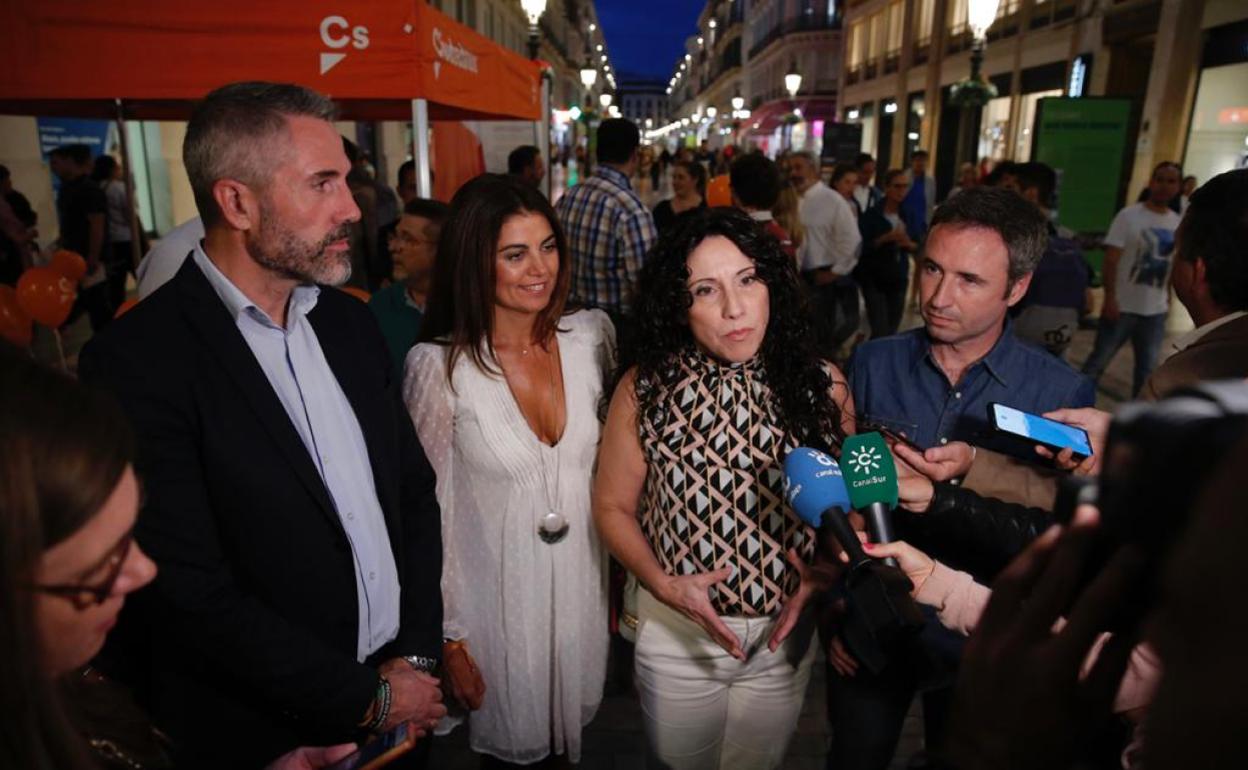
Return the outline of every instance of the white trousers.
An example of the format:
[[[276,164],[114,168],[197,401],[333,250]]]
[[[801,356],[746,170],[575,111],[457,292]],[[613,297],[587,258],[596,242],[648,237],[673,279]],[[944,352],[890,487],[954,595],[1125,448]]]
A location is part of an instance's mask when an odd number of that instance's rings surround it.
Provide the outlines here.
[[[766,770],[780,766],[797,724],[817,647],[812,641],[814,626],[809,613],[774,655],[766,647],[773,628],[773,618],[722,618],[726,625],[739,637],[748,661],[740,663],[721,648],[698,626],[639,587],[635,672],[648,742],[648,768],[671,770]]]

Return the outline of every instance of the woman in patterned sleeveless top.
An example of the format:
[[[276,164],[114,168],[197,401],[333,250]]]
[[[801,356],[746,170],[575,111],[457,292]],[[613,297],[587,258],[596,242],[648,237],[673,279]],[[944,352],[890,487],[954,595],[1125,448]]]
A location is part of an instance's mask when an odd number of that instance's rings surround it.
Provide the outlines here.
[[[777,242],[743,212],[715,208],[695,216],[661,241],[644,268],[638,289],[636,362],[623,373],[611,401],[594,488],[594,517],[608,550],[639,580],[636,674],[651,754],[670,768],[775,768],[782,761],[799,714],[816,648],[807,603],[831,568],[812,568],[815,537],[784,501],[782,463],[788,451],[801,444],[833,450],[852,428],[850,395],[842,373],[816,355],[795,269]]]

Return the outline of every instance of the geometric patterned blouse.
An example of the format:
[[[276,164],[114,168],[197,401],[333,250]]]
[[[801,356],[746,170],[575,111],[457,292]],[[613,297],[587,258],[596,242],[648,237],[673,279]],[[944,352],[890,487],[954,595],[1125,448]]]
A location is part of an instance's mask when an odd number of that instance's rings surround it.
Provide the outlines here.
[[[724,364],[694,349],[673,357],[672,368],[662,379],[672,383],[655,424],[643,417],[639,435],[648,466],[641,506],[641,527],[665,573],[675,576],[691,575],[730,566],[732,577],[710,590],[712,605],[720,616],[757,617],[775,615],[800,579],[784,557],[794,547],[806,563],[812,562],[816,535],[790,508],[783,496],[783,457],[797,445],[781,430],[763,368],[757,356],[744,364]]]

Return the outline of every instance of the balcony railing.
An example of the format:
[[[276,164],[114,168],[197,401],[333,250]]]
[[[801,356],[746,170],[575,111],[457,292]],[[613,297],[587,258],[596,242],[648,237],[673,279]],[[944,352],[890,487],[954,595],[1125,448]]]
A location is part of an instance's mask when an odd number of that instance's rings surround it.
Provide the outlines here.
[[[845,81],[846,85],[854,85],[860,81],[862,74],[862,67],[860,66],[847,70],[845,74]]]
[[[841,18],[839,14],[832,21],[825,18],[803,17],[788,20],[772,29],[749,49],[749,57],[753,59],[759,53],[777,40],[790,34],[802,32],[826,30],[838,30],[842,28]]]
[[[1073,18],[1076,11],[1076,0],[1044,0],[1034,5],[1030,22],[1030,28],[1035,29]]]
[[[900,59],[900,51],[896,51],[887,52],[884,57],[883,70],[884,74],[896,73],[899,67]]]
[[[930,37],[914,41],[912,52],[912,66],[926,63],[930,57],[931,42]]]

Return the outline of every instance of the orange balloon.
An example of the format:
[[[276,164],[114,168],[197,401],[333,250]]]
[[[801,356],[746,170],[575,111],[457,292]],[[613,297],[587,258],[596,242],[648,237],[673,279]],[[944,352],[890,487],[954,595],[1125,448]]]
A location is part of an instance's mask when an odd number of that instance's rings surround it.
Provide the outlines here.
[[[63,324],[70,314],[76,297],[76,291],[73,283],[67,278],[49,267],[34,267],[25,271],[19,279],[17,287],[17,298],[20,306],[33,320],[51,328],[57,328]]]
[[[729,176],[721,174],[711,179],[707,186],[707,205],[711,207],[732,206],[732,201]]]
[[[135,298],[124,300],[115,313],[114,318],[118,318],[135,306],[139,300]]]
[[[0,336],[21,347],[29,347],[33,338],[33,325],[32,320],[19,304],[16,291],[12,286],[0,284]]]
[[[84,258],[76,252],[62,249],[53,253],[48,266],[57,273],[67,278],[75,285],[86,275],[87,265]]]
[[[357,287],[351,286],[342,286],[340,290],[357,298],[366,303],[368,303],[371,297],[370,293]]]

